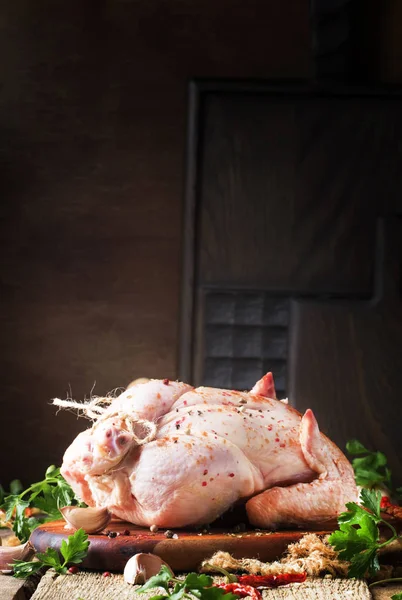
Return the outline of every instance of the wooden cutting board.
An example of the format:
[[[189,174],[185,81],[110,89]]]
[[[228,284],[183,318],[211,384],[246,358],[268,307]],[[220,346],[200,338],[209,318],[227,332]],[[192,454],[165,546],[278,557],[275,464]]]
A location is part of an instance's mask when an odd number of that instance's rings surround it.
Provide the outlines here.
[[[274,532],[250,530],[240,533],[230,533],[226,530],[213,529],[211,533],[203,533],[187,530],[173,530],[177,538],[170,539],[165,536],[165,529],[152,534],[149,529],[141,528],[119,520],[113,520],[105,531],[117,532],[117,537],[111,538],[104,533],[89,535],[90,544],[88,554],[82,566],[90,569],[122,572],[127,561],[133,555],[140,552],[157,554],[176,571],[194,571],[204,559],[210,557],[218,550],[227,551],[237,558],[257,558],[263,561],[271,561],[280,557],[286,550],[289,544],[297,541],[307,532],[300,530]],[[56,521],[40,525],[31,536],[31,542],[38,552],[44,552],[48,546],[59,549],[62,541],[72,534],[72,529],[66,529],[65,521]],[[329,531],[314,531],[319,535],[329,533]],[[129,535],[123,535],[124,530],[129,530]]]

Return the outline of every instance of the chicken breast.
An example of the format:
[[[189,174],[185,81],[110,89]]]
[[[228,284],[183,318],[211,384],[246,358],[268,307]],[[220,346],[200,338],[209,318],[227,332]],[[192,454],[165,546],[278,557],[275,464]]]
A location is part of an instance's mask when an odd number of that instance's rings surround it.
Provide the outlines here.
[[[107,507],[118,517],[138,525],[166,527],[181,527],[209,524],[240,500],[245,503],[251,525],[269,529],[292,525],[304,526],[333,519],[344,510],[345,502],[357,500],[358,495],[352,467],[338,447],[322,434],[311,409],[303,415],[276,397],[272,373],[267,373],[249,393],[205,387],[194,388],[184,383],[165,380],[151,380],[128,389],[112,402],[91,428],[79,434],[65,453],[61,472],[77,494],[89,505]]]

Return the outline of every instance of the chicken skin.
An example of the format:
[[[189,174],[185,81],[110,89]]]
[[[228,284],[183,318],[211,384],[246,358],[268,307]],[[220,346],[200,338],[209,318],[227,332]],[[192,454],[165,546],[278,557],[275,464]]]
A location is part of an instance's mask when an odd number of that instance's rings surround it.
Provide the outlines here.
[[[272,373],[267,373],[249,393],[205,387],[193,388],[185,383],[165,380],[151,380],[128,389],[113,401],[89,429],[79,434],[65,453],[61,472],[80,498],[91,506],[108,507],[113,514],[136,525],[167,527],[199,526],[210,523],[239,501],[245,503],[249,523],[260,528],[273,529],[283,526],[306,526],[331,520],[344,510],[345,503],[357,500],[358,495],[351,466],[339,448],[321,433],[312,411],[308,409],[304,415],[276,398]]]

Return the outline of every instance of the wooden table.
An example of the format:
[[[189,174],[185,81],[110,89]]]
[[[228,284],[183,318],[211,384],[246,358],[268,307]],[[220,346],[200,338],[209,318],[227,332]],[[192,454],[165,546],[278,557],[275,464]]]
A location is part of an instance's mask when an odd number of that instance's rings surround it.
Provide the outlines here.
[[[41,573],[27,581],[16,579],[10,576],[0,575],[0,600],[67,600],[112,600],[149,600],[147,594],[137,595],[134,588],[125,583],[121,574],[114,574],[110,577],[104,578],[100,572],[82,571],[76,575],[65,575],[59,576],[51,569],[45,573]],[[394,593],[402,591],[402,585],[395,585],[384,587],[376,587],[370,592],[365,582],[356,580],[327,579],[311,580],[303,584],[295,584],[273,590],[264,590],[263,595],[265,600],[389,600]]]

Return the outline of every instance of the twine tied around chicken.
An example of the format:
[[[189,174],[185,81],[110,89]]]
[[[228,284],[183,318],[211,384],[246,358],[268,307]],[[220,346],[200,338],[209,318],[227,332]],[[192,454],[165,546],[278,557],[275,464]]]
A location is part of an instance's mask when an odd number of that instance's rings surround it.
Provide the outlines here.
[[[133,441],[138,445],[143,445],[155,439],[157,428],[154,422],[143,419],[136,418],[135,415],[129,413],[122,410],[110,411],[111,405],[116,396],[111,394],[107,396],[91,396],[90,400],[85,402],[78,402],[69,398],[65,400],[57,398],[53,399],[52,404],[66,410],[71,410],[82,417],[92,420],[94,429],[101,424],[107,419],[116,417],[124,421],[126,430],[133,436]]]

